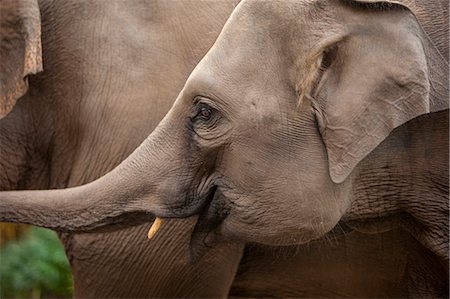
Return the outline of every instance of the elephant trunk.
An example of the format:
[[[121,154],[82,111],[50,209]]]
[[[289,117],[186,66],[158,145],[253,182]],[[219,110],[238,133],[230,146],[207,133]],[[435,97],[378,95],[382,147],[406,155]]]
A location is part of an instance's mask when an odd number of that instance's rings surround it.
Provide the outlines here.
[[[25,191],[14,191],[0,192],[0,221],[25,223],[54,229],[60,231],[86,231],[107,225],[120,222],[128,214],[139,214],[139,218],[143,220],[147,210],[138,205],[133,205],[133,201],[128,201],[128,193],[132,190],[123,189],[119,178],[112,173],[104,177],[89,184],[78,187],[65,189]],[[146,216],[147,221],[151,219],[150,215]]]
[[[167,203],[161,202],[161,191],[158,187],[158,178],[163,177],[164,171],[161,164],[167,161],[167,152],[168,146],[173,140],[161,129],[156,129],[126,160],[108,174],[88,184],[67,189],[14,191],[0,192],[0,221],[25,223],[50,228],[59,231],[89,231],[106,225],[122,223],[126,220],[127,224],[136,224],[136,222],[146,222],[152,219],[154,214],[161,215],[161,211],[167,210]],[[170,186],[169,182],[164,182],[166,186]]]

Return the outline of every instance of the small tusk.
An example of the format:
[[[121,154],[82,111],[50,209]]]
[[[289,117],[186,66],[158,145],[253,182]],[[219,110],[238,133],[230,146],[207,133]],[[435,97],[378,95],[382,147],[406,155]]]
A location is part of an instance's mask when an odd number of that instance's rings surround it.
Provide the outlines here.
[[[163,219],[158,217],[156,217],[153,223],[148,232],[148,236],[147,234],[148,239],[152,239],[156,233],[159,229],[162,223],[163,223]]]

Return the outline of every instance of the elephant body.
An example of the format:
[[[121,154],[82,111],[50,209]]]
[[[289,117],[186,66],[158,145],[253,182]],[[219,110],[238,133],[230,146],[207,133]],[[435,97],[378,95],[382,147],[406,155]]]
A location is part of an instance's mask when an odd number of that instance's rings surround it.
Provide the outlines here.
[[[63,188],[85,184],[107,173],[132,152],[156,126],[168,110],[187,76],[212,44],[237,1],[159,1],[49,1],[39,1],[42,31],[42,50],[44,71],[29,79],[29,92],[20,99],[12,112],[1,120],[1,190]],[[147,241],[146,234],[149,224],[97,233],[60,234],[73,272],[75,297],[175,297],[221,297],[226,296],[240,258],[240,248],[226,245],[197,265],[187,265],[187,239],[194,219],[175,220],[165,228],[174,237]],[[153,216],[148,216],[147,221],[151,223]]]
[[[43,72],[29,78],[29,90],[17,103],[12,111],[0,121],[1,158],[0,190],[31,189],[59,189],[82,185],[95,180],[109,172],[134,151],[155,128],[170,108],[190,73],[212,45],[238,1],[176,1],[120,2],[59,1],[41,0],[39,6],[41,17]],[[384,219],[382,225],[356,221],[363,208],[355,205],[345,219],[355,231],[336,237],[331,234],[311,244],[290,246],[281,249],[263,245],[248,245],[245,250],[242,243],[220,242],[195,264],[187,263],[189,242],[197,218],[168,220],[152,241],[144,238],[154,216],[129,213],[128,223],[136,224],[148,219],[146,223],[127,227],[111,226],[103,232],[60,232],[72,268],[76,297],[224,297],[230,292],[230,296],[358,297],[448,296],[448,261],[429,249],[429,234],[408,230],[411,215]],[[360,164],[354,184],[361,193],[351,193],[352,197],[367,198],[367,206],[412,194],[397,194],[398,187],[379,182],[391,182],[400,171],[399,184],[416,185],[413,196],[418,200],[426,196],[441,198],[448,189],[448,167],[448,112],[438,112],[418,118],[399,127]],[[436,31],[436,24],[444,23],[449,11],[444,2],[432,1],[425,6],[408,1],[431,39],[448,63],[448,26]],[[419,176],[401,172],[402,161],[420,161],[408,171]],[[413,207],[410,211],[413,216],[422,211]],[[419,241],[410,236],[423,233]],[[420,184],[424,178],[431,179]]]

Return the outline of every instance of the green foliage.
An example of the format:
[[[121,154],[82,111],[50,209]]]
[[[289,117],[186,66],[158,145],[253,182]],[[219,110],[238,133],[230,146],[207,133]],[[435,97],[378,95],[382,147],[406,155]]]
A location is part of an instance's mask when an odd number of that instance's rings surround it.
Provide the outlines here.
[[[5,243],[0,249],[0,298],[38,298],[42,297],[61,298],[72,296],[72,281],[70,267],[61,244],[55,232],[46,229],[35,227],[31,227],[23,236],[16,240],[11,240]]]

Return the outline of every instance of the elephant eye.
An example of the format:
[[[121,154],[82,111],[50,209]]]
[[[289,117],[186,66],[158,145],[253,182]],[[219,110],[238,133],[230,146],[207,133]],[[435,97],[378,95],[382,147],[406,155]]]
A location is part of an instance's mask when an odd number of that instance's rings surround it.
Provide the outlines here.
[[[208,121],[211,119],[214,113],[214,109],[209,106],[209,105],[202,103],[201,103],[198,105],[197,112],[194,118],[199,120]]]
[[[205,108],[207,107],[203,107],[200,109],[199,116],[202,118],[206,120],[210,119],[211,115],[212,114],[211,109]]]
[[[220,106],[215,103],[211,100],[207,98],[202,97],[197,99],[193,104],[189,120],[188,128],[194,132],[199,138],[196,140],[200,141],[211,140],[218,138],[222,136],[230,130],[230,124],[228,120],[221,111]]]

